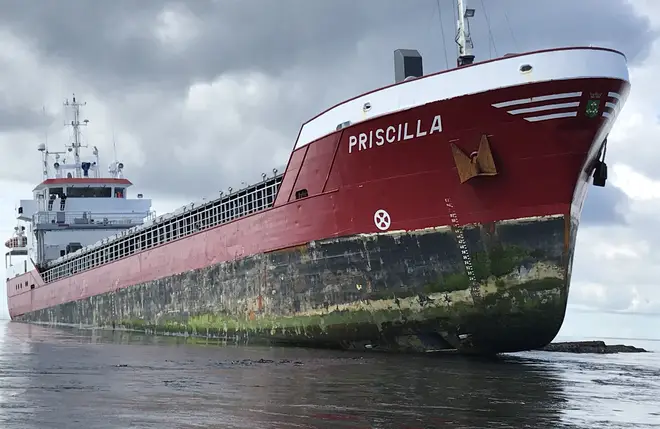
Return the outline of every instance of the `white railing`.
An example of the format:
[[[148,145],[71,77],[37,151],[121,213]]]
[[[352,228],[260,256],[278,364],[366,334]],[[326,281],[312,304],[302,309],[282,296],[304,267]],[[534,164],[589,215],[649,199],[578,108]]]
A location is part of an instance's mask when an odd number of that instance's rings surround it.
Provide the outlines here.
[[[53,211],[42,211],[33,215],[33,222],[36,226],[49,224],[58,225],[83,226],[87,225],[92,226],[118,226],[127,227],[139,225],[148,220],[155,218],[155,211],[141,212],[109,212],[105,213],[101,212],[83,211]]]

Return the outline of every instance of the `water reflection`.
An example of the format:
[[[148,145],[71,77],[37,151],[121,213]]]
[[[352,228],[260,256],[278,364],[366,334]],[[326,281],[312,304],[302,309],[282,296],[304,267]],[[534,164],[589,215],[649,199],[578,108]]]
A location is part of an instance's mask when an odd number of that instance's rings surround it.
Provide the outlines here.
[[[171,427],[274,428],[405,428],[530,427],[534,426],[561,427],[561,411],[566,401],[558,369],[547,368],[518,359],[479,360],[448,356],[388,356],[295,349],[255,347],[225,347],[182,344],[182,339],[157,338],[121,333],[64,331],[13,323],[0,324],[1,416],[2,427],[41,428],[79,426],[105,428],[125,427],[157,428]],[[504,426],[491,423],[506,421]]]
[[[25,330],[22,335],[15,336],[10,334],[8,324],[0,320],[0,427],[9,428],[16,417],[30,412],[30,408],[26,406],[24,399],[30,387],[30,383],[34,378],[34,373],[17,364],[16,357],[20,357],[20,360],[30,362],[34,355],[31,340],[30,329]]]

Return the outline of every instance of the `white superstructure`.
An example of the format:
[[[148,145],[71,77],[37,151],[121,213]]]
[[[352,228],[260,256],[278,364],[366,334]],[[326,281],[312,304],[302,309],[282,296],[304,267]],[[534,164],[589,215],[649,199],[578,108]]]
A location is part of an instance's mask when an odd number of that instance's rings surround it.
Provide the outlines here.
[[[94,146],[90,157],[85,158],[80,151],[88,146],[82,144],[80,128],[87,125],[89,121],[80,119],[80,107],[86,105],[77,101],[74,94],[72,101],[67,101],[63,104],[73,111],[73,118],[69,124],[73,131],[72,142],[64,144],[64,151],[50,151],[43,142],[37,148],[42,154],[42,167],[43,181],[34,188],[32,199],[20,200],[17,215],[19,225],[16,230],[18,235],[27,237],[27,246],[11,248],[6,254],[7,279],[30,271],[36,266],[44,267],[80,249],[139,225],[154,217],[151,207],[151,201],[138,194],[136,198],[128,198],[128,190],[133,184],[123,176],[124,163],[115,161],[108,166],[108,176],[103,176],[99,164],[99,150]]]

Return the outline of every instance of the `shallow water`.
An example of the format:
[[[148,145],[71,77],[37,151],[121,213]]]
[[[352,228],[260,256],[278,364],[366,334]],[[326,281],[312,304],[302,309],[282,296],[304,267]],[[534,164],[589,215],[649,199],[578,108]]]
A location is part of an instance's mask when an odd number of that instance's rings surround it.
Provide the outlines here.
[[[539,352],[523,353],[492,360],[447,356],[400,356],[291,348],[233,347],[185,343],[182,339],[56,329],[0,321],[0,427],[9,429],[28,428],[299,428],[574,428],[641,428],[660,427],[660,354],[577,355]],[[608,340],[654,349],[660,349],[660,343]]]

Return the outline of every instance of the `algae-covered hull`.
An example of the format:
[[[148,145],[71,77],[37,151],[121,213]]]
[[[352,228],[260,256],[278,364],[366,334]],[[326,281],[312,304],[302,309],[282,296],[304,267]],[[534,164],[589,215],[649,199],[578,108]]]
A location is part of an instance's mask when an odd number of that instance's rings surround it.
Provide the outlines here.
[[[394,351],[424,351],[455,348],[465,352],[492,353],[534,349],[550,342],[561,327],[567,302],[570,267],[576,224],[568,225],[563,215],[463,227],[459,230],[447,227],[408,232],[389,232],[326,240],[205,268],[24,314],[16,320],[55,324],[114,327],[220,339],[243,344],[264,341]]]

